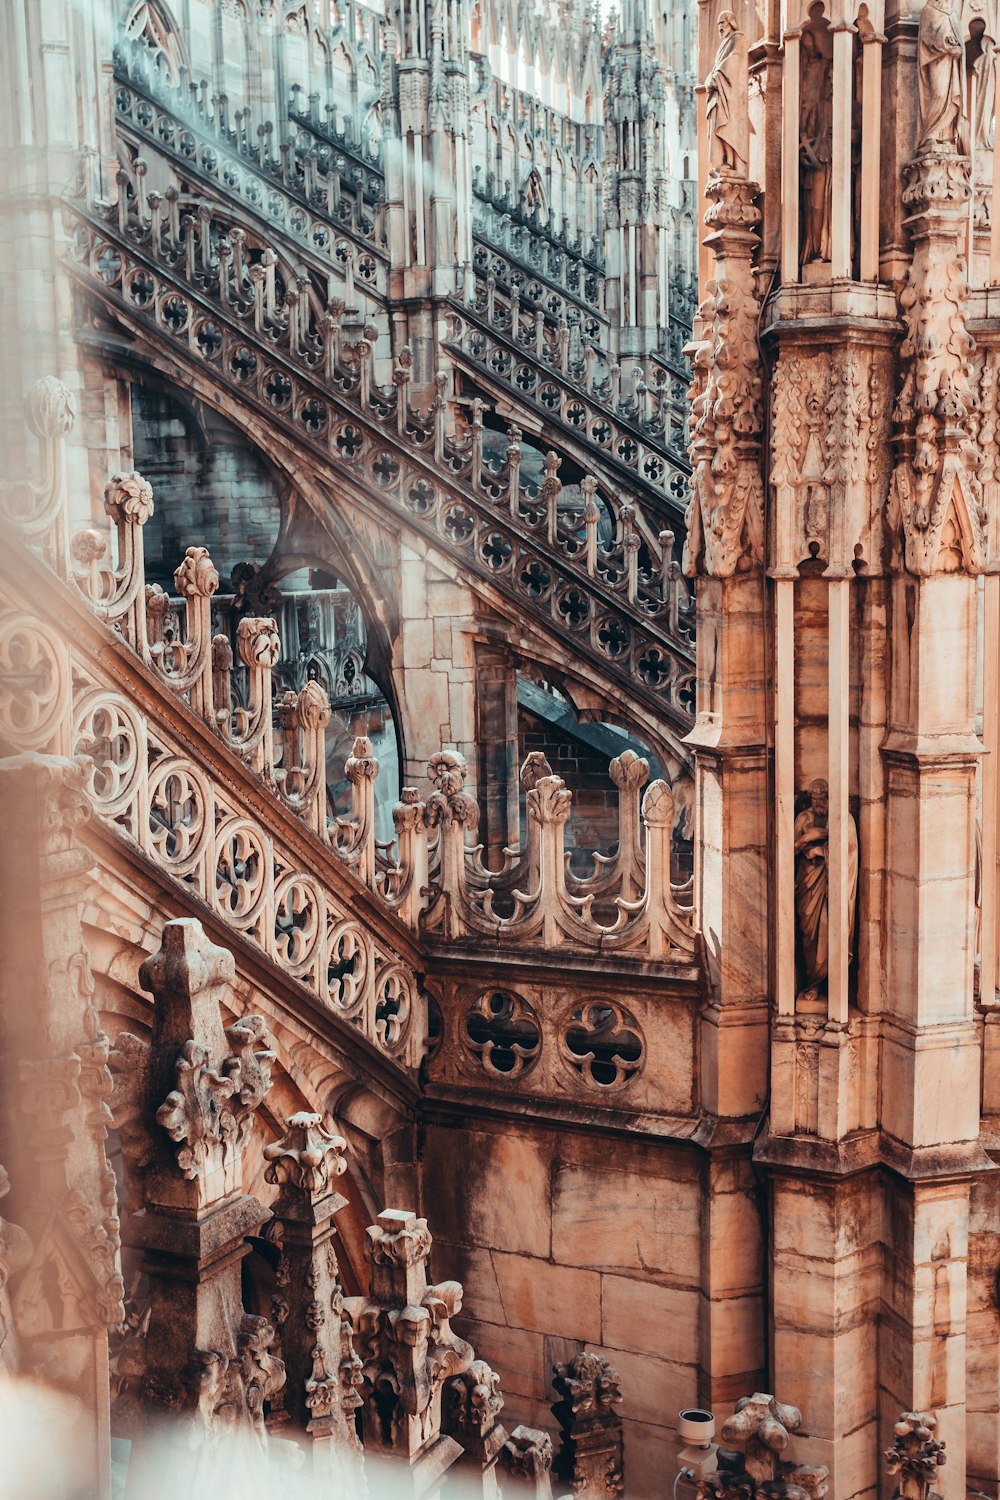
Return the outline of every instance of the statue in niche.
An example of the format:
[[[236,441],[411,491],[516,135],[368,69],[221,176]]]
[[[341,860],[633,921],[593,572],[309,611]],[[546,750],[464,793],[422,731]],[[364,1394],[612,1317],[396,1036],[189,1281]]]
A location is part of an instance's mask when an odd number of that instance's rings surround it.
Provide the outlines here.
[[[800,152],[802,232],[802,262],[830,261],[831,254],[833,89],[832,84],[832,50],[829,27],[820,21],[821,5],[811,7],[814,24],[803,29],[800,47],[801,69],[800,75],[801,107]]]
[[[739,27],[735,14],[730,10],[724,10],[719,17],[717,25],[720,42],[712,68],[705,81],[710,165],[718,171],[747,175],[749,161],[748,52],[746,37]]]
[[[966,103],[965,54],[960,16],[952,0],[926,0],[919,19],[917,55],[918,102],[916,148],[917,155],[927,151],[956,151],[964,154],[968,148],[968,133],[964,116]]]
[[[818,779],[810,783],[804,795],[807,802],[796,817],[794,827],[795,876],[795,906],[804,986],[798,997],[800,1001],[816,1001],[829,972],[829,832],[828,828],[829,790],[826,780]],[[858,878],[858,841],[854,817],[848,814],[848,925],[849,959],[853,952],[853,934]]]
[[[996,73],[998,21],[998,0],[964,0],[961,19],[962,35],[968,35],[971,44],[966,47],[966,62],[970,95],[971,135],[977,151],[991,151],[994,145],[995,125]]]

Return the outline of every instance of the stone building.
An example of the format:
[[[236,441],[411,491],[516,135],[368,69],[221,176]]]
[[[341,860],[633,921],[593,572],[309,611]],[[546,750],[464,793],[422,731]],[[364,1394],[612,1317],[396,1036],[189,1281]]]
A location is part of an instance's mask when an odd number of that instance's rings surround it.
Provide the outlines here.
[[[785,1500],[1000,1492],[1000,1191],[994,1177],[1000,603],[998,400],[1000,237],[993,221],[994,0],[764,6],[624,4],[604,21],[586,0],[404,0],[384,13],[349,0],[11,0],[2,11],[0,268],[5,453],[0,629],[0,1058],[0,1371],[43,1378],[75,1397],[74,1474],[89,1496],[143,1495],[168,1418],[202,1456],[235,1428],[272,1456],[295,1444],[321,1494],[353,1494],[384,1459],[396,1492],[655,1497],[665,1492]]]

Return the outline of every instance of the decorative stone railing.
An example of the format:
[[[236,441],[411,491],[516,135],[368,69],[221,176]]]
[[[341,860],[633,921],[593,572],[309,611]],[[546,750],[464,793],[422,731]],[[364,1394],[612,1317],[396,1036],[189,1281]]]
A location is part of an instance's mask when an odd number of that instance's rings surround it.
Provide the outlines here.
[[[357,286],[373,296],[385,296],[386,258],[381,179],[332,145],[315,142],[311,132],[290,127],[285,132],[273,121],[252,122],[249,109],[234,112],[231,120],[225,95],[210,95],[208,82],[194,83],[182,77],[175,87],[151,66],[147,47],[123,41],[115,51],[117,124],[138,141],[154,147],[196,181],[214,186],[290,237],[328,269],[343,277],[348,254],[356,260]]]
[[[346,157],[352,176],[363,171],[366,196],[373,202],[382,194],[383,180],[381,141],[370,147],[365,146],[355,128],[357,122],[347,113],[338,110],[335,101],[329,100],[321,106],[321,95],[315,92],[307,95],[299,84],[293,84],[290,91],[288,108],[289,116],[303,129]],[[379,17],[379,25],[384,24],[384,18]]]
[[[271,674],[280,648],[273,619],[243,618],[237,630],[238,649],[250,679],[246,706],[233,706],[230,679],[232,653],[226,636],[210,636],[210,605],[219,577],[205,549],[190,547],[174,578],[185,605],[186,631],[164,628],[170,596],[143,582],[142,527],[152,510],[151,487],[138,475],[118,476],[107,486],[105,507],[117,534],[117,560],[111,559],[107,534],[92,526],[70,533],[61,494],[60,436],[72,422],[72,404],[60,383],[49,379],[32,388],[28,421],[44,442],[48,461],[41,485],[7,487],[2,506],[32,550],[40,553],[99,624],[96,635],[67,612],[62,590],[46,613],[38,586],[22,594],[10,570],[0,600],[0,735],[12,750],[88,756],[87,791],[96,815],[159,869],[316,994],[324,1006],[405,1067],[419,1064],[426,1038],[426,1006],[405,936],[381,902],[361,903],[344,870],[357,869],[371,846],[372,830],[344,818],[329,825],[326,814],[324,730],[331,714],[325,693],[315,683],[271,706]],[[153,679],[139,704],[111,666],[116,643],[139,659]],[[286,817],[261,820],[260,803],[228,756],[237,758]],[[298,818],[340,857],[327,859],[296,831]],[[174,702],[187,705],[210,732],[203,745]]]
[[[541,311],[522,308],[519,296],[498,299],[492,277],[487,277],[472,308],[449,311],[445,349],[460,351],[483,370],[487,378],[509,388],[514,398],[566,433],[570,441],[596,450],[609,464],[627,470],[639,485],[661,497],[679,523],[687,506],[689,466],[684,449],[685,407],[678,399],[677,382],[670,378],[654,386],[645,381],[641,368],[629,369],[626,391],[620,364],[608,361],[580,338],[574,355],[572,329],[563,319],[550,331]]]
[[[553,283],[556,288],[575,302],[583,311],[603,317],[605,277],[598,264],[522,222],[511,211],[477,195],[473,200],[473,234],[487,251],[498,251],[518,264],[527,274],[540,276]]]
[[[540,485],[521,473],[521,434],[512,427],[505,462],[497,466],[482,457],[482,405],[474,405],[468,438],[449,433],[443,376],[431,412],[416,411],[406,398],[410,377],[409,350],[401,350],[389,389],[373,380],[373,327],[350,339],[344,331],[340,302],[323,307],[322,294],[310,282],[300,288],[295,272],[269,248],[250,264],[242,241],[212,216],[196,225],[153,211],[127,182],[116,207],[72,208],[75,230],[68,267],[75,278],[101,298],[138,337],[145,330],[194,366],[206,365],[213,382],[231,386],[239,400],[366,489],[375,504],[390,506],[460,558],[465,572],[512,596],[520,613],[573,640],[575,649],[609,677],[648,699],[686,730],[693,710],[694,651],[677,626],[688,610],[688,595],[665,541],[656,557],[659,528],[585,478],[579,503],[567,505],[553,454]]]
[[[0,726],[13,748],[89,755],[89,795],[97,813],[166,874],[194,890],[207,905],[390,1055],[413,1065],[421,1055],[427,1019],[412,965],[392,936],[392,918],[426,941],[489,940],[492,951],[624,952],[638,959],[691,964],[698,948],[686,887],[671,885],[672,790],[661,780],[649,784],[649,763],[627,751],[610,765],[620,798],[617,854],[595,857],[591,874],[581,878],[570,870],[564,836],[573,794],[537,753],[524,763],[528,831],[523,849],[510,850],[500,873],[486,869],[475,841],[478,805],[465,791],[466,767],[459,753],[444,749],[429,762],[430,792],[405,787],[392,813],[397,837],[383,846],[375,838],[375,783],[379,768],[369,741],[359,737],[344,769],[353,793],[348,816],[328,816],[324,734],[331,712],[325,691],[314,681],[272,703],[272,675],[281,651],[274,619],[243,616],[234,634],[249,686],[237,702],[232,683],[233,650],[228,635],[211,633],[211,603],[220,579],[205,548],[190,546],[173,579],[184,612],[160,587],[145,583],[142,532],[154,506],[151,487],[139,474],[115,475],[104,491],[115,543],[96,526],[71,529],[62,492],[62,438],[73,423],[72,402],[64,386],[50,378],[31,388],[28,423],[42,441],[45,460],[42,484],[8,487],[2,498],[8,519],[88,609],[151,674],[156,712],[141,712],[100,665],[104,654],[74,645],[76,633],[30,617],[23,601],[9,598],[0,623]],[[241,762],[275,802],[303,822],[318,842],[314,860],[274,825],[266,829],[236,774],[213,774],[206,764],[217,750]],[[211,756],[193,749],[183,721],[162,706],[180,698],[210,732]],[[369,889],[371,910],[386,914],[383,925],[360,920],[332,865]]]

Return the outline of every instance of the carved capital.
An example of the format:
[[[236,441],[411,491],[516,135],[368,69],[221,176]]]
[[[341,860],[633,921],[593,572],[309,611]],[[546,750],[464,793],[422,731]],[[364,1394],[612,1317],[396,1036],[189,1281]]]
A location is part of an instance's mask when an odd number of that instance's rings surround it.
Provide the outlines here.
[[[344,1155],[347,1143],[344,1138],[327,1131],[320,1115],[302,1112],[289,1117],[285,1133],[279,1141],[264,1146],[264,1156],[268,1164],[264,1174],[267,1181],[306,1195],[321,1197],[331,1192],[334,1179],[345,1172],[347,1165]]]

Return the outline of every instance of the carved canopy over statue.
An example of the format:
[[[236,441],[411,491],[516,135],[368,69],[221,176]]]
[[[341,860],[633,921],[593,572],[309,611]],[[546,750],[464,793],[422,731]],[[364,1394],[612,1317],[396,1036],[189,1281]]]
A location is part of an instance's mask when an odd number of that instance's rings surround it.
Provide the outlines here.
[[[746,175],[749,161],[749,131],[748,90],[749,82],[747,41],[732,10],[724,10],[717,23],[720,42],[712,68],[705,81],[710,164],[714,169]]]
[[[804,986],[798,999],[810,1001],[817,999],[829,971],[829,832],[828,825],[829,791],[826,780],[816,779],[806,789],[807,804],[796,816],[794,829],[795,871],[795,906]],[[848,903],[847,924],[850,951],[853,947],[853,933],[858,873],[858,842],[854,818],[848,814]]]
[[[961,15],[953,0],[926,0],[920,15],[918,34],[918,104],[916,153],[943,151],[966,153],[968,149],[968,123],[965,117],[966,101],[965,51]]]

